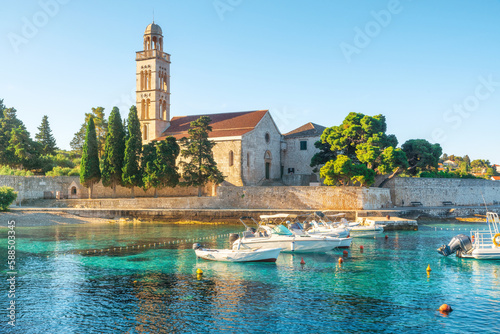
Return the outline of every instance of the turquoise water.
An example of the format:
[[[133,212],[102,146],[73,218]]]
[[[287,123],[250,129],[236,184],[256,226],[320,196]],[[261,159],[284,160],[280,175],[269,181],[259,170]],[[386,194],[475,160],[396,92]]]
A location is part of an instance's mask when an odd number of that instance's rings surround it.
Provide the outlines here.
[[[500,318],[500,261],[482,261],[441,257],[435,249],[466,228],[477,227],[484,228],[486,224],[460,225],[427,224],[418,231],[388,232],[373,238],[356,238],[343,264],[337,264],[342,251],[319,254],[281,254],[276,263],[232,264],[197,260],[191,247],[194,239],[210,247],[229,247],[226,234],[243,230],[239,225],[178,225],[162,223],[130,223],[67,225],[22,228],[19,221],[16,230],[17,263],[16,300],[17,324],[14,332],[7,323],[8,291],[6,269],[1,272],[2,287],[0,332],[33,333],[87,333],[256,332],[283,333],[296,332],[319,333],[338,332],[361,333],[438,333],[497,332]],[[7,228],[2,228],[0,264],[6,268]],[[455,311],[446,316],[436,310],[443,302],[451,305]],[[197,279],[196,271],[199,267],[205,274]],[[428,264],[432,269],[430,276],[425,272]],[[221,236],[203,240],[206,236]],[[300,265],[301,257],[307,263]]]

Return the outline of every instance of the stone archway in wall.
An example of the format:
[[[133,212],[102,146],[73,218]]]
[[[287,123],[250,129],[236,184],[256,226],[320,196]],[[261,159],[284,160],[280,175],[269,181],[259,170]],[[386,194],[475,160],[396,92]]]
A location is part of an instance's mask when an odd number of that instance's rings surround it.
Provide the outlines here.
[[[270,151],[266,151],[264,157],[265,175],[265,179],[267,179],[267,180],[271,179],[271,172],[272,160],[272,156]]]

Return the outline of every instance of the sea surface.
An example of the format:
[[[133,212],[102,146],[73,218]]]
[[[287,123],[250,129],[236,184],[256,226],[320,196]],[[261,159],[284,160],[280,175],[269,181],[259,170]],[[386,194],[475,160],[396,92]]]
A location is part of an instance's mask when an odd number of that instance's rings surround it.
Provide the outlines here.
[[[482,261],[440,256],[435,249],[450,241],[451,237],[472,228],[486,228],[486,224],[443,224],[430,222],[420,226],[419,231],[386,232],[375,237],[356,238],[340,266],[337,259],[344,256],[342,250],[315,254],[281,254],[276,263],[242,264],[211,262],[196,258],[191,246],[195,241],[212,248],[228,248],[228,233],[243,231],[243,226],[232,224],[210,224],[198,225],[151,222],[129,222],[31,227],[22,227],[22,222],[16,222],[16,282],[15,286],[16,328],[8,324],[7,309],[12,298],[8,298],[7,228],[0,229],[1,308],[0,333],[315,333],[498,333],[500,316],[500,261]],[[444,303],[451,305],[453,312],[442,315],[437,309]],[[196,274],[197,269],[204,271],[202,277]],[[428,276],[426,269],[429,264],[432,270]]]

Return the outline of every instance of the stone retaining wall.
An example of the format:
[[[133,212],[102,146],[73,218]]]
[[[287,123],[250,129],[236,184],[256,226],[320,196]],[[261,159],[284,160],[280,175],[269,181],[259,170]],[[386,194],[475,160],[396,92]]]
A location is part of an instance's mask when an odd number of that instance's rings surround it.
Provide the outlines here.
[[[500,201],[500,182],[487,180],[475,179],[445,179],[423,178],[394,178],[387,183],[384,188],[390,189],[392,203],[397,206],[401,206],[404,202],[404,206],[410,206],[412,202],[420,202],[425,206],[443,206],[443,202],[451,202],[455,205],[463,206],[484,205],[484,201],[488,206]]]
[[[59,192],[63,198],[67,198],[71,183],[76,182],[79,186],[79,176],[59,176],[55,177],[37,176],[27,176],[29,177],[20,176],[0,175],[0,186],[9,186],[19,193],[17,202],[22,199],[22,201],[29,200],[49,198],[56,198],[56,193]],[[168,188],[158,189],[158,197],[176,197],[197,196],[198,192],[198,188],[194,187],[182,187],[178,186],[174,188]],[[112,188],[103,186],[101,182],[93,186],[93,198],[110,198],[114,195]],[[118,186],[116,190],[116,198],[130,198],[131,190],[128,188]],[[150,189],[146,192],[140,188],[136,187],[134,191],[135,197],[154,197],[154,189]],[[203,195],[210,196],[214,193],[211,185],[208,185],[202,189]],[[83,187],[78,190],[81,198],[88,198],[88,189]]]
[[[107,209],[188,209],[227,209],[231,208],[250,209],[330,210],[354,210],[387,208],[391,206],[389,189],[372,188],[336,187],[249,187],[239,187],[225,186],[217,188],[217,196],[211,197],[194,197],[157,198],[113,199],[78,200],[70,200],[58,201],[61,206],[86,208]]]

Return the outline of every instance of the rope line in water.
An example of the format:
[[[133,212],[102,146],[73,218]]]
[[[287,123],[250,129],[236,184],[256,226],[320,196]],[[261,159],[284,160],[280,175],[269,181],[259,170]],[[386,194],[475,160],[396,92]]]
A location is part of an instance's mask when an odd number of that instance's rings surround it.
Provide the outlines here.
[[[222,234],[205,237],[184,239],[177,240],[173,240],[161,242],[156,242],[152,244],[146,244],[130,245],[118,247],[83,250],[79,251],[54,251],[55,256],[62,255],[60,256],[71,255],[92,255],[92,254],[113,252],[125,250],[132,249],[151,248],[155,248],[158,246],[162,246],[178,244],[191,243],[198,242],[202,240],[214,240],[225,237],[229,237],[229,233],[225,234]]]

